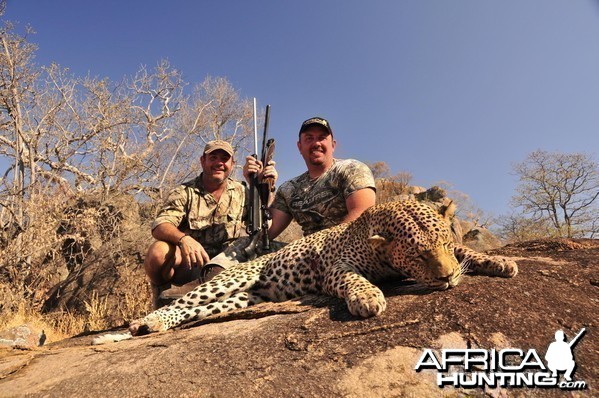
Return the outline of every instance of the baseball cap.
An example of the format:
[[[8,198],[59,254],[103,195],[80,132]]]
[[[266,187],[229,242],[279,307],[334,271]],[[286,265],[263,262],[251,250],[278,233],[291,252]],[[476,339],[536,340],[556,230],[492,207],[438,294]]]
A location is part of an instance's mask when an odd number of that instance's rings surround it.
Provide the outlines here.
[[[326,119],[319,117],[312,117],[312,118],[305,120],[302,124],[299,133],[301,136],[301,133],[308,129],[310,126],[317,125],[324,127],[325,129],[329,134],[333,135],[333,132],[331,128],[330,124]]]
[[[214,140],[207,143],[204,149],[204,154],[209,154],[217,150],[222,150],[229,154],[232,158],[233,157],[234,153],[233,149],[229,142],[221,140]]]

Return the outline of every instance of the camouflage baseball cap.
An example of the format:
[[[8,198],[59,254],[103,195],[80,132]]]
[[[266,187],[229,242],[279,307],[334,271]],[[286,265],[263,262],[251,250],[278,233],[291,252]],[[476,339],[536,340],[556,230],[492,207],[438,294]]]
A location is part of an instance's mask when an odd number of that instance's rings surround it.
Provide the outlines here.
[[[221,140],[214,140],[207,143],[204,149],[204,154],[209,154],[217,150],[222,150],[229,154],[232,158],[234,156],[234,152],[232,147],[229,142]]]
[[[308,129],[309,127],[314,125],[318,125],[322,127],[331,135],[333,135],[333,132],[331,128],[330,124],[326,119],[319,117],[312,117],[312,118],[305,120],[302,124],[299,133],[301,136],[301,133]]]

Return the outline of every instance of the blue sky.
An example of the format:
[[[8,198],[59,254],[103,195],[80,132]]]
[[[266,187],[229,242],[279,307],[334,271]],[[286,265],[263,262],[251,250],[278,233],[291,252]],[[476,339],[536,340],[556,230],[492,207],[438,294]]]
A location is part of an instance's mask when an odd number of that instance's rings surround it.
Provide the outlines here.
[[[252,1],[54,0],[9,0],[4,18],[33,26],[37,33],[30,39],[39,46],[36,62],[43,65],[55,62],[81,76],[86,74],[118,80],[134,74],[141,65],[154,66],[162,59],[168,59],[190,83],[202,82],[207,75],[226,77],[245,98],[257,97],[259,105],[272,104],[270,134],[277,139],[277,161],[281,182],[305,171],[305,166],[296,148],[297,132],[302,121],[317,114],[330,120],[338,143],[335,157],[387,162],[394,172],[412,172],[414,185],[430,186],[444,180],[468,195],[481,208],[496,215],[506,212],[517,181],[510,167],[534,150],[589,153],[596,157],[599,146],[599,2],[595,0],[418,0]]]

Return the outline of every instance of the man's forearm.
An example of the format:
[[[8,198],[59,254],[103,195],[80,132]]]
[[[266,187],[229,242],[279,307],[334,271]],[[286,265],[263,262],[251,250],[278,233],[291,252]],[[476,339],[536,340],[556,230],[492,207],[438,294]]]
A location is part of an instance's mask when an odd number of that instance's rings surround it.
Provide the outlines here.
[[[272,218],[268,233],[270,239],[274,239],[280,235],[292,221],[292,216],[280,210],[270,208]]]
[[[152,236],[157,240],[166,242],[174,244],[178,244],[180,240],[185,234],[172,224],[167,222],[157,225],[152,231]]]

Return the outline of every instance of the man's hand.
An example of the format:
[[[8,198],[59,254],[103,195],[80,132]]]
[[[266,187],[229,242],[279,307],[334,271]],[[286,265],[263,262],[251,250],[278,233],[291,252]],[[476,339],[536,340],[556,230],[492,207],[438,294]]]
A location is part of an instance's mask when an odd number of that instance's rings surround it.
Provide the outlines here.
[[[243,175],[246,181],[249,183],[250,176],[255,173],[257,174],[260,179],[265,178],[273,178],[273,184],[277,182],[278,177],[278,173],[275,168],[276,162],[273,160],[269,161],[266,167],[263,168],[262,162],[256,159],[252,156],[246,156],[246,162],[243,168]]]
[[[273,184],[276,184],[276,182],[278,178],[278,173],[275,167],[276,163],[274,160],[270,160],[267,165],[264,169],[262,174],[262,178],[272,178],[273,180]]]
[[[182,265],[186,266],[189,270],[193,267],[200,267],[207,263],[211,259],[201,244],[189,235],[185,235],[180,239],[179,244],[180,252],[181,250]]]

